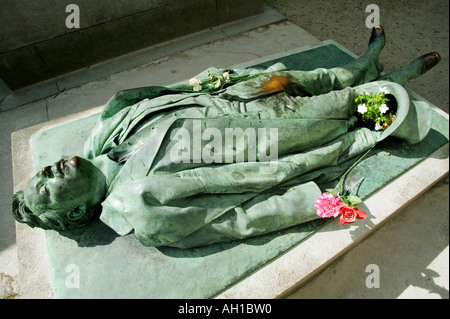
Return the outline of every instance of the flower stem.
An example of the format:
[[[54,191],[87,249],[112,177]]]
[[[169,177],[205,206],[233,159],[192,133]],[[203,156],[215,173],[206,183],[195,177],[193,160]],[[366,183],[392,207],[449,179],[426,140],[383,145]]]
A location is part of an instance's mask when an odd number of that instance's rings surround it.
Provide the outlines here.
[[[339,193],[340,195],[344,195],[345,190],[344,187],[344,180],[348,174],[356,165],[360,163],[365,156],[374,148],[372,147],[364,153],[347,171],[343,174],[338,183],[336,187],[337,188],[339,189]]]

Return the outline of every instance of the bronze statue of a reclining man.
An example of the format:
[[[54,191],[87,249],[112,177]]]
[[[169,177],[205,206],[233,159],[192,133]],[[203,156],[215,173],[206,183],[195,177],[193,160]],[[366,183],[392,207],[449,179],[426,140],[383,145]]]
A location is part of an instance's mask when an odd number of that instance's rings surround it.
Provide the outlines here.
[[[31,226],[60,231],[82,226],[97,218],[121,235],[133,233],[142,244],[148,246],[172,246],[184,248],[249,237],[282,229],[318,218],[314,204],[315,199],[321,195],[321,183],[339,178],[349,163],[389,135],[394,135],[410,124],[403,119],[388,133],[357,126],[354,114],[357,109],[355,98],[359,93],[387,88],[396,99],[403,99],[408,113],[409,100],[402,86],[409,80],[423,74],[439,62],[439,54],[431,53],[417,59],[398,71],[383,75],[383,66],[377,59],[386,41],[382,27],[373,29],[368,48],[364,55],[344,66],[310,71],[288,70],[280,63],[265,70],[254,68],[231,70],[208,69],[191,81],[165,87],[148,87],[121,91],[108,101],[85,146],[85,155],[60,161],[39,171],[29,182],[24,190],[14,194],[12,209],[16,220]],[[425,131],[417,136],[425,136],[427,129],[424,124],[412,126]]]

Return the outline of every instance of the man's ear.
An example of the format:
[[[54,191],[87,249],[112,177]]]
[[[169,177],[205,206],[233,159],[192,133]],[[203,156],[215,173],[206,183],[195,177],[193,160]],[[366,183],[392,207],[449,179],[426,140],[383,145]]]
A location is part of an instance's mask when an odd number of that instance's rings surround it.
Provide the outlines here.
[[[71,221],[75,221],[79,219],[84,216],[87,211],[87,209],[86,204],[81,204],[68,213],[67,218]]]

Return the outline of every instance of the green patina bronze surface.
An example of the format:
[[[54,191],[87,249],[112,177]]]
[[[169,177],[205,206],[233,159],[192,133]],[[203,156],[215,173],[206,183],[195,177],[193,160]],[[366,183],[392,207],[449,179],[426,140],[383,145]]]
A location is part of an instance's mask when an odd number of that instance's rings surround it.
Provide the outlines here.
[[[131,235],[120,237],[98,219],[85,229],[61,233],[47,231],[47,242],[53,273],[56,296],[61,298],[76,297],[114,297],[207,298],[215,295],[244,276],[299,242],[323,225],[326,220],[314,220],[283,230],[246,239],[188,249],[168,247],[144,247]],[[431,112],[431,130],[421,143],[410,145],[396,138],[381,141],[381,136],[373,136],[380,141],[372,153],[355,168],[348,177],[349,183],[365,178],[359,189],[359,196],[363,199],[417,163],[448,141],[448,121],[436,113]],[[62,155],[72,156],[83,153],[84,144],[100,115],[96,115],[33,135],[32,140],[36,170],[60,159]],[[290,69],[312,70],[318,67],[332,67],[350,62],[353,58],[343,52],[337,46],[328,45],[268,63],[262,67],[281,62]],[[80,289],[71,289],[66,286],[66,266],[76,264],[80,269]],[[129,165],[127,174],[121,172],[116,181],[119,196],[125,194],[129,188],[119,188],[135,174],[143,175],[134,170],[138,165]],[[334,132],[347,129],[347,115],[337,122],[329,121],[322,129]],[[320,191],[316,184],[308,184],[313,176],[303,176],[307,190],[298,193],[311,192],[310,200]],[[256,117],[253,122],[247,118],[235,125],[242,128],[254,127],[261,117]],[[233,170],[224,175],[233,177],[232,183],[239,182],[244,174],[242,170]],[[326,173],[337,178],[350,163],[342,160],[342,166]],[[336,181],[330,177],[319,183],[320,188],[335,185]],[[130,149],[115,149],[115,156],[130,156]],[[118,232],[127,233],[127,227],[110,221],[112,225],[116,225]],[[278,126],[285,136],[289,136],[290,125]],[[160,172],[171,166],[160,157]],[[182,121],[177,125],[184,128],[195,124],[191,121]],[[200,122],[204,126],[218,127],[218,122]],[[296,121],[291,120],[292,130],[300,129]],[[422,100],[414,103],[420,113]],[[318,156],[326,156],[330,150],[326,149]],[[373,145],[369,143],[354,155]],[[269,127],[277,124],[272,122],[261,127]],[[402,137],[412,135],[407,132],[401,132]],[[306,149],[310,148],[313,141],[308,141]],[[164,178],[154,187],[163,185]],[[46,145],[53,145],[50,153]],[[324,172],[315,171],[315,177]],[[278,168],[282,174],[283,168],[281,164]],[[241,202],[250,199],[244,196]],[[344,94],[355,94],[350,90]],[[288,183],[293,191],[297,189]],[[108,192],[113,193],[114,187]],[[168,194],[161,194],[162,198]]]

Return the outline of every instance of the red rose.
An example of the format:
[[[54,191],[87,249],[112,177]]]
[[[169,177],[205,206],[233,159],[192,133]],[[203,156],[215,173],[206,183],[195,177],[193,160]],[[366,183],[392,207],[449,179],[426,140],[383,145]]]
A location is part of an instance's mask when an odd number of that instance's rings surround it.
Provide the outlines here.
[[[340,223],[342,225],[347,224],[351,224],[357,219],[363,219],[367,217],[367,214],[359,209],[355,207],[351,207],[345,204],[342,204],[340,211],[341,212]]]

